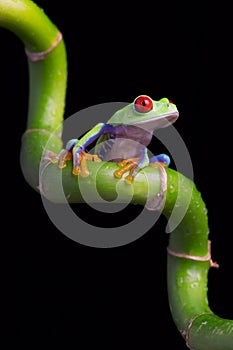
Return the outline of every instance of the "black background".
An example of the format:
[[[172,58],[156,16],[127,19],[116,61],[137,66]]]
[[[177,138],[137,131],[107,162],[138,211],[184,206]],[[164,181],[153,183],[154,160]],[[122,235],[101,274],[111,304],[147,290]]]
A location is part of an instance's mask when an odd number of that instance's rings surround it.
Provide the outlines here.
[[[98,249],[80,245],[65,236],[55,228],[45,212],[39,195],[29,187],[22,176],[19,161],[21,136],[25,129],[28,97],[28,76],[27,63],[22,44],[17,37],[4,29],[0,29],[1,49],[0,61],[1,69],[2,174],[3,178],[2,217],[4,288],[6,297],[3,301],[7,311],[4,320],[9,336],[8,341],[15,340],[20,344],[30,343],[33,349],[37,344],[60,343],[67,349],[86,348],[94,341],[95,346],[112,348],[133,347],[137,345],[144,349],[154,348],[161,342],[178,350],[186,349],[185,343],[174,325],[169,309],[166,287],[166,253],[167,237],[164,231],[166,222],[163,218],[146,234],[135,242],[118,248]],[[180,114],[176,126],[190,153],[194,170],[194,182],[200,191],[208,209],[213,258],[220,264],[220,270],[211,270],[209,276],[209,303],[214,312],[223,318],[233,318],[232,292],[231,229],[231,199],[232,193],[230,164],[231,128],[228,122],[232,103],[225,93],[229,71],[227,64],[227,43],[224,39],[224,30],[220,33],[219,20],[224,13],[209,6],[187,3],[182,5],[175,2],[154,2],[153,8],[146,2],[126,8],[125,3],[77,3],[69,0],[64,3],[38,0],[37,3],[62,32],[66,44],[68,63],[68,82],[65,118],[86,107],[100,103],[115,101],[131,102],[138,95],[144,93],[156,99],[166,96],[177,104]],[[87,345],[80,346],[83,339]]]

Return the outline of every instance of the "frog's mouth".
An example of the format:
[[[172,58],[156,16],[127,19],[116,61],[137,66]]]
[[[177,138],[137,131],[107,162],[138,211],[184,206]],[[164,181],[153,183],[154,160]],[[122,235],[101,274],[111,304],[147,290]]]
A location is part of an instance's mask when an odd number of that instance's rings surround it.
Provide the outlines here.
[[[161,115],[158,117],[159,116],[152,117],[146,120],[140,121],[134,124],[137,126],[152,132],[153,131],[157,129],[163,128],[168,126],[172,124],[176,121],[179,116],[179,112],[177,111],[170,113]]]

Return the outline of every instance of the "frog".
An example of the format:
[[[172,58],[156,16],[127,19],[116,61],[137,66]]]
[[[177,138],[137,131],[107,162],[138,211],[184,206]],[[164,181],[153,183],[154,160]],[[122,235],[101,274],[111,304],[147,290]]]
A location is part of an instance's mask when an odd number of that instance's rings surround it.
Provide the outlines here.
[[[53,163],[57,163],[60,169],[65,168],[70,159],[73,163],[72,172],[74,176],[88,177],[89,173],[87,161],[92,161],[96,162],[107,161],[116,162],[119,168],[114,171],[114,177],[120,179],[124,176],[124,179],[127,184],[133,184],[135,178],[139,171],[148,166],[160,166],[167,167],[170,163],[170,157],[164,153],[149,158],[147,145],[148,146],[152,139],[154,130],[167,127],[175,122],[180,115],[176,106],[172,101],[165,97],[156,101],[147,95],[139,95],[133,101],[114,113],[106,123],[101,122],[96,125],[79,139],[77,138],[71,139],[67,142],[65,147],[56,155],[52,155],[49,160]],[[95,154],[92,154],[87,151],[87,147],[96,141],[95,150]]]

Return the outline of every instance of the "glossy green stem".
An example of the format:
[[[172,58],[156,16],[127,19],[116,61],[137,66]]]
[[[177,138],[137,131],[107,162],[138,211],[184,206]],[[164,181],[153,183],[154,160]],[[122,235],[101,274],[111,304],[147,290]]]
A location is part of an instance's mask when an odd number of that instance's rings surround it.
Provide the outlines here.
[[[231,350],[233,345],[233,321],[221,318],[214,314],[208,305],[208,273],[211,266],[210,260],[206,261],[197,261],[186,258],[181,258],[168,253],[167,278],[169,303],[174,322],[189,347],[196,350]],[[90,174],[88,178],[82,178],[72,175],[72,163],[68,162],[67,167],[61,171],[57,166],[46,162],[41,172],[41,190],[45,197],[56,203],[64,203],[68,197],[70,203],[83,201],[81,193],[85,193],[85,197],[91,202],[100,202],[99,196],[110,201],[119,196],[121,203],[132,203],[145,205],[148,191],[151,199],[160,192],[160,174],[157,168],[148,167],[139,173],[133,185],[124,184],[124,179],[120,180],[121,186],[119,186],[119,180],[114,178],[114,172],[117,168],[116,163],[88,163]],[[163,211],[171,227],[176,226],[169,235],[169,247],[172,251],[198,257],[205,257],[209,251],[208,246],[208,236],[209,232],[207,210],[200,193],[192,181],[176,171],[168,168],[167,173],[167,189],[165,205]],[[177,217],[183,216],[181,222],[177,225]],[[187,198],[190,198],[187,209]],[[175,222],[170,221],[172,216]],[[96,187],[98,191],[96,196]]]
[[[26,180],[35,190],[40,190],[48,199],[57,203],[66,201],[68,197],[70,202],[83,202],[80,187],[85,191],[89,201],[94,202],[99,201],[100,197],[95,195],[97,187],[100,196],[109,201],[115,199],[117,192],[121,202],[131,202],[144,205],[149,191],[149,197],[154,198],[160,191],[160,174],[156,168],[148,167],[138,174],[133,186],[126,185],[123,180],[118,181],[112,174],[117,167],[116,163],[97,163],[89,162],[90,177],[82,179],[72,175],[70,161],[63,171],[45,160],[41,163],[42,157],[46,148],[58,153],[62,147],[61,135],[65,101],[67,73],[65,46],[63,40],[41,61],[33,62],[28,58],[30,81],[30,89],[28,119],[26,131],[22,138],[21,157],[22,170]],[[187,258],[191,256],[204,257],[208,252],[208,223],[207,210],[199,192],[191,180],[171,169],[167,169],[168,180],[166,198],[163,214],[167,217],[170,227],[175,227],[170,234],[169,243],[169,248],[174,252],[186,254],[184,258],[168,253],[168,267],[167,271],[169,304],[174,321],[177,327],[190,349],[201,350],[233,350],[233,321],[220,318],[211,311],[208,302],[207,290],[210,261],[196,261]],[[41,52],[51,47],[57,38],[58,30],[41,9],[30,0],[0,0],[0,26],[8,29],[16,34],[22,41],[27,49],[32,52]],[[176,219],[181,217],[182,221]]]
[[[59,44],[42,60],[33,62],[28,57],[29,73],[29,104],[26,131],[22,138],[21,159],[21,166],[25,179],[33,188],[37,190],[39,182],[39,167],[44,148],[48,140],[52,134],[53,140],[50,144],[55,153],[62,148],[61,133],[65,103],[67,76],[67,61],[64,40],[61,40]],[[0,25],[16,34],[24,44],[25,48],[31,52],[42,52],[50,48],[56,40],[59,32],[57,27],[51,22],[42,9],[37,6],[34,2],[27,0],[0,0]]]
[[[229,320],[221,318],[214,314],[210,308],[208,302],[208,271],[211,266],[210,261],[196,261],[186,258],[177,257],[168,253],[167,274],[168,293],[171,312],[175,323],[177,327],[191,349],[202,350],[228,350],[233,349],[233,320]],[[192,181],[172,170],[168,170],[168,188],[166,202],[163,213],[169,220],[173,208],[177,208],[178,214],[186,200],[186,196],[191,192],[191,200],[185,215],[180,223],[170,234],[169,243],[169,247],[172,251],[199,257],[204,257],[208,252],[208,236],[209,232],[207,210],[200,193]],[[175,187],[176,191],[172,191]]]

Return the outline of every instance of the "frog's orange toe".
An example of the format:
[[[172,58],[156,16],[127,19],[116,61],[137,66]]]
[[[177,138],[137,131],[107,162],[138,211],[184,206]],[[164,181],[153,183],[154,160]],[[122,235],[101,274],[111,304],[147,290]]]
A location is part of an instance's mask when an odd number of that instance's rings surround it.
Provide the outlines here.
[[[59,168],[62,169],[66,167],[66,162],[64,161],[60,161],[59,164]]]
[[[99,155],[93,155],[93,157],[92,158],[94,162],[102,162],[102,159],[97,156]]]
[[[125,179],[126,183],[132,184],[134,180],[134,176],[133,173],[136,167],[137,167],[137,163],[138,159],[136,158],[130,158],[132,159],[127,159],[122,161],[118,163],[118,166],[120,166],[120,169],[119,169],[114,172],[115,177],[120,178],[127,172],[130,171],[129,175],[127,175]]]
[[[79,175],[80,171],[80,169],[78,168],[73,168],[72,172],[74,176],[75,174],[76,176]]]
[[[129,184],[133,184],[134,180],[134,177],[132,175],[128,175],[125,179],[125,182]]]
[[[160,166],[167,167],[167,164],[164,162],[155,162],[148,164],[152,167],[159,167]]]
[[[50,162],[54,164],[58,163],[58,159],[56,157],[52,157],[51,159],[50,157]]]
[[[123,169],[118,169],[120,170],[116,170],[114,173],[114,176],[119,179],[122,178],[122,177],[124,173],[125,172],[121,170]]]

